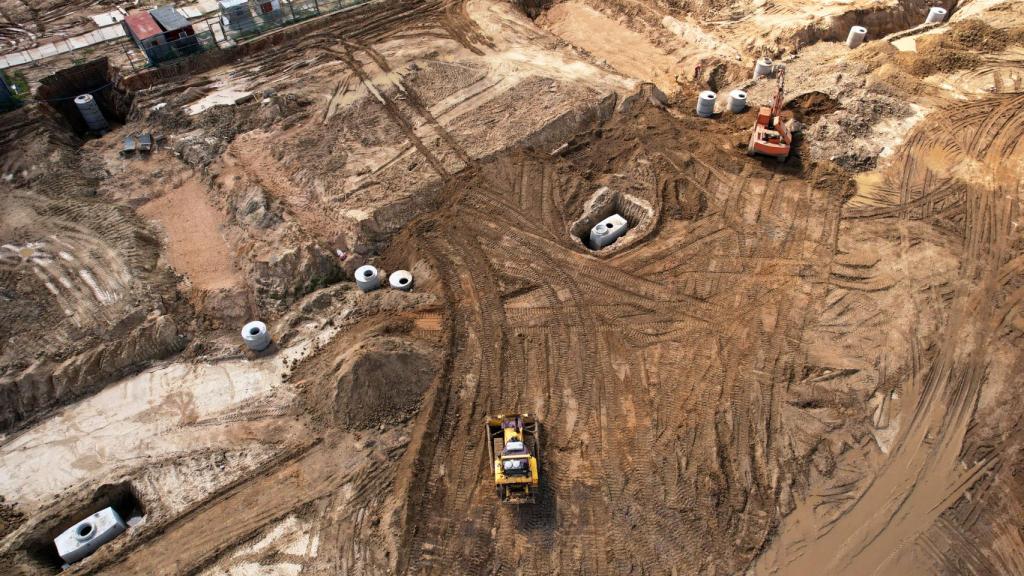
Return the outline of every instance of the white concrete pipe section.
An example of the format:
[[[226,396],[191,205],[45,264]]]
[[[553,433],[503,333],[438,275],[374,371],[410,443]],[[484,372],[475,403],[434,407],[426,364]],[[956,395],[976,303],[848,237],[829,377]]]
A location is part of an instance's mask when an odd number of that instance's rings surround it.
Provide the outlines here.
[[[947,10],[941,7],[931,7],[926,18],[925,23],[932,23],[943,22],[947,15]]]
[[[413,286],[413,276],[409,271],[403,270],[398,270],[389,275],[389,285],[393,288],[405,291],[411,290]]]
[[[717,97],[714,91],[703,91],[699,94],[696,109],[697,116],[705,117],[709,117],[713,115],[715,110],[715,102]]]
[[[378,269],[371,265],[363,265],[356,269],[355,274],[355,280],[358,288],[364,292],[376,290],[380,287],[380,277]]]
[[[747,108],[747,93],[741,90],[734,90],[729,93],[728,108],[732,113],[741,113]]]
[[[88,128],[93,131],[101,132],[109,129],[109,125],[91,94],[84,94],[76,97],[74,101]]]
[[[591,249],[597,250],[605,247],[613,243],[627,232],[628,228],[628,223],[620,214],[613,214],[600,222],[591,229],[589,241]]]
[[[270,345],[271,339],[267,327],[263,322],[257,321],[251,321],[244,326],[241,332],[242,337],[247,347],[254,351],[258,352],[264,350]]]
[[[767,57],[763,57],[756,60],[753,76],[755,80],[761,77],[767,77],[772,75],[773,71],[773,61]]]
[[[54,539],[54,543],[60,556],[66,563],[71,564],[81,560],[93,553],[100,547],[125,531],[126,525],[118,513],[113,508],[108,507],[75,524]]]
[[[857,47],[864,42],[867,32],[867,28],[860,26],[853,26],[850,30],[846,42],[847,47],[852,49]]]

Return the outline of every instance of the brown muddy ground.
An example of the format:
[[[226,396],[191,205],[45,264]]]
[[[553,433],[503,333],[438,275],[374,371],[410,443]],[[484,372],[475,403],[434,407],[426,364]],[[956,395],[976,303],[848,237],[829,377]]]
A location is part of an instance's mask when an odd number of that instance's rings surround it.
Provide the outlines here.
[[[576,2],[556,5],[533,23],[509,4],[475,0],[463,3],[374,3],[299,39],[191,78],[184,90],[172,81],[140,91],[126,128],[65,154],[96,167],[93,198],[74,195],[85,183],[63,176],[13,176],[2,191],[16,209],[3,213],[0,272],[9,282],[0,305],[12,337],[38,348],[4,347],[3,387],[10,407],[0,442],[0,567],[12,574],[56,574],[49,538],[101,503],[144,505],[146,520],[70,571],[74,574],[1016,574],[1024,568],[1021,402],[1016,391],[1023,356],[1024,244],[1019,225],[1024,163],[1024,96],[1009,82],[992,91],[970,84],[942,87],[961,67],[925,74],[918,63],[951,46],[999,66],[968,70],[987,83],[1019,58],[1014,33],[956,24],[948,41],[921,40],[911,55],[881,40],[852,53],[829,40],[855,16],[904,28],[921,6],[818,6],[835,17],[810,25],[792,21],[812,9],[792,2],[705,24],[708,39],[691,34],[703,12]],[[756,46],[813,44],[788,63],[789,108],[808,127],[789,163],[742,154],[753,111],[701,120],[691,115],[692,98],[709,83],[748,88],[754,105],[774,84],[746,82],[746,70],[726,61]],[[481,426],[485,414],[537,413],[542,426],[542,497],[537,505],[509,508],[495,501]],[[415,291],[358,293],[347,277],[362,262],[415,273]],[[167,144],[148,161],[114,159],[109,149],[126,130],[162,130]],[[609,249],[591,252],[579,238],[591,223],[616,211],[629,219],[631,231]],[[253,315],[266,319],[276,342],[262,355],[242,351],[235,326]],[[189,107],[222,91],[253,95],[190,117]],[[692,82],[687,48],[709,56],[708,74]],[[81,376],[118,358],[133,359],[99,382]],[[607,58],[599,51],[622,45],[635,57]],[[34,149],[32,171],[45,172],[45,154]],[[75,183],[54,196],[44,190],[53,181]],[[760,25],[773,28],[761,41],[748,33]],[[980,34],[1001,44],[967,47]],[[593,43],[603,26],[613,41]]]
[[[15,0],[0,6],[0,53],[5,53],[23,50],[45,43],[54,42],[95,29],[97,25],[89,16],[102,14],[115,10],[117,5],[123,3],[106,0],[80,0],[64,1],[42,0]],[[123,6],[127,10],[131,7],[127,4]]]

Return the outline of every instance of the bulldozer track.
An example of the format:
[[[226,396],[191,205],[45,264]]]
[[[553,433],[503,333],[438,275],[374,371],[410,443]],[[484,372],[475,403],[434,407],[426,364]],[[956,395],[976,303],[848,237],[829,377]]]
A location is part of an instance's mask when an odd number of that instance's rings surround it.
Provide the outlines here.
[[[440,391],[447,395],[426,483],[408,496],[423,511],[400,567],[406,574],[559,573],[578,565],[587,573],[648,573],[670,564],[686,574],[706,567],[708,551],[678,535],[713,527],[751,544],[750,556],[764,544],[771,529],[772,478],[786,457],[775,445],[783,392],[777,388],[794,371],[807,311],[814,299],[824,299],[824,285],[810,291],[814,298],[799,295],[827,266],[840,211],[834,200],[798,181],[749,173],[739,180],[709,169],[704,182],[729,193],[683,240],[655,235],[606,260],[586,254],[569,237],[567,191],[586,192],[564,176],[558,160],[506,159],[453,177],[460,194],[422,221],[430,236],[422,239],[454,308],[456,356]],[[544,429],[541,505],[514,509],[501,508],[491,493],[479,427],[485,414],[515,411],[537,413]],[[654,179],[656,218],[661,218],[661,176]],[[740,511],[741,521],[727,526],[712,518]],[[695,469],[711,471],[708,481],[694,483]],[[653,528],[640,534],[628,528],[637,522]],[[767,329],[756,319],[766,314],[775,319]],[[668,501],[665,507],[649,508],[640,502]],[[673,454],[675,464],[666,469],[665,454]],[[711,490],[725,490],[714,505]],[[712,280],[726,274],[735,280],[728,283]],[[623,437],[623,423],[637,435]]]
[[[273,329],[320,332],[305,358],[287,357],[279,401],[259,397],[190,422],[213,437],[250,441],[282,431],[315,438],[253,445],[247,477],[202,483],[204,496],[150,504],[148,521],[74,570],[80,573],[171,575],[254,570],[278,561],[310,574],[496,575],[599,574],[882,574],[912,548],[939,573],[1016,573],[1023,564],[976,549],[980,530],[993,542],[1016,529],[1024,509],[993,506],[999,500],[1017,503],[1010,452],[1024,443],[1024,425],[984,437],[977,412],[995,372],[996,351],[1007,358],[1024,343],[1024,257],[1019,233],[1024,94],[1003,92],[970,97],[920,120],[857,195],[846,171],[803,152],[786,165],[751,160],[735,147],[741,116],[697,119],[672,109],[691,86],[682,77],[668,104],[647,84],[634,89],[602,56],[515,19],[509,6],[479,6],[459,0],[383,0],[316,22],[317,31],[265,48],[242,48],[229,80],[267,83],[262,96],[187,122],[197,132],[225,128],[227,148],[213,154],[211,176],[240,181],[221,209],[265,211],[282,221],[267,227],[226,225],[239,255],[287,270],[274,251],[297,240],[321,243],[332,270],[360,263],[415,272],[415,291],[362,294],[335,285],[301,300]],[[10,196],[52,224],[36,243],[0,246],[0,285],[40,285],[64,315],[54,339],[69,339],[86,327],[115,325],[128,313],[108,303],[135,300],[165,313],[164,299],[142,297],[156,281],[160,243],[129,209],[101,208],[73,193],[80,182],[55,181],[51,199]],[[436,345],[407,406],[366,423],[340,423],[350,371],[376,341],[395,347]],[[540,488],[537,505],[504,506],[497,499],[482,427],[486,414],[532,413],[540,423]],[[658,30],[657,50],[690,38],[692,22],[651,21],[635,30],[637,13],[660,14],[631,0],[617,21],[637,34]],[[587,229],[615,212],[628,219],[630,233],[610,249],[590,250]],[[181,326],[201,337],[227,323],[191,319]],[[212,72],[187,88],[204,99],[219,81]],[[189,95],[158,87],[145,95],[177,105]],[[228,347],[199,339],[183,361]],[[807,113],[857,119],[853,105],[823,113],[836,100]],[[795,2],[759,10],[771,16],[806,14]],[[1013,64],[989,58],[976,73],[995,75]],[[874,130],[899,129],[886,105]],[[141,481],[149,496],[167,489],[152,474]],[[279,340],[287,355],[305,343],[290,333]],[[270,537],[287,521],[300,525],[279,542]],[[180,141],[188,153],[204,151],[199,137]],[[151,106],[153,122],[182,120]],[[27,344],[49,353],[62,347],[41,341]],[[716,63],[715,84],[734,66]],[[893,92],[914,78],[892,75]],[[187,412],[184,398],[160,408]],[[864,67],[885,60],[867,49]],[[744,30],[723,20],[721,31]]]
[[[954,564],[975,573],[998,573],[1006,567],[994,565],[990,556],[977,553],[963,532],[978,530],[975,519],[985,514],[988,526],[1002,522],[1002,504],[993,509],[984,495],[996,485],[993,472],[1000,467],[999,452],[986,448],[965,457],[966,468],[960,464],[961,453],[969,447],[967,434],[986,376],[984,366],[989,348],[1010,331],[1006,322],[1020,301],[1019,290],[1007,289],[1022,279],[1021,261],[1013,249],[1014,223],[1019,216],[1020,183],[999,176],[1006,159],[1020,156],[1018,144],[1024,132],[1021,95],[999,95],[951,107],[937,116],[957,129],[954,142],[927,124],[914,129],[884,180],[900,201],[898,205],[873,209],[860,208],[843,217],[858,220],[930,220],[959,239],[963,251],[959,282],[938,298],[948,307],[937,349],[927,358],[915,344],[909,381],[910,403],[895,448],[877,475],[849,487],[843,501],[832,508],[831,516],[801,548],[843,550],[824,567],[819,563],[811,568],[812,555],[790,554],[771,567],[771,573],[796,573],[813,568],[839,574],[885,573],[908,543],[930,556],[936,570]],[[978,325],[985,336],[966,352],[960,349],[963,337]],[[936,159],[958,158],[974,172],[962,173],[958,164],[947,165]],[[848,293],[843,292],[829,307],[841,306]],[[910,240],[901,226],[899,235],[905,247]],[[961,498],[969,488],[972,498]],[[935,221],[941,215],[946,224]]]
[[[341,50],[329,48],[323,48],[338,57],[357,75],[364,84],[378,99],[387,111],[388,115],[401,129],[416,149],[428,162],[440,177],[447,178],[449,173],[445,166],[427,146],[416,132],[414,127],[391,98],[386,95],[383,91],[376,88],[358,58],[354,57],[350,49],[346,47]]]

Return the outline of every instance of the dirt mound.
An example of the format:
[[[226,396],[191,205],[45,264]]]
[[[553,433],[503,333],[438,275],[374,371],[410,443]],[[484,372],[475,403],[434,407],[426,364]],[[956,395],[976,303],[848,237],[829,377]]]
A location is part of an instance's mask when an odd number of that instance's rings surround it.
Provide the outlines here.
[[[413,329],[412,322],[401,319],[384,319],[356,325],[347,329],[319,353],[297,368],[293,378],[303,390],[302,399],[315,424],[352,429],[363,429],[406,421],[418,409],[421,397],[434,378],[438,365],[438,354],[432,347],[403,335]]]
[[[409,346],[408,342],[391,338],[369,342],[344,363],[335,374],[337,378],[337,392],[335,407],[340,424],[350,428],[366,428],[381,424],[404,420],[416,409],[421,395],[429,385],[435,375],[436,361],[432,354]]]
[[[967,51],[948,48],[940,44],[933,47],[932,43],[925,41],[918,41],[918,54],[909,57],[908,71],[919,77],[923,77],[938,73],[948,73],[977,66],[981,61],[978,55]]]
[[[924,36],[917,39],[917,53],[902,53],[898,56],[906,63],[906,68],[914,75],[922,77],[938,73],[947,73],[977,67],[982,61],[982,55],[1004,51],[1011,45],[1024,42],[1024,28],[996,28],[979,19],[970,19],[952,24],[948,32],[941,35]]]
[[[874,86],[869,90],[865,90],[860,98],[845,101],[844,106],[816,122],[803,121],[810,125],[804,132],[804,140],[814,143],[810,156],[816,160],[829,160],[851,171],[862,171],[874,167],[882,148],[874,140],[874,126],[889,119],[902,119],[912,115],[912,108],[901,98],[887,94],[884,86]]]
[[[1004,50],[1010,44],[1010,33],[1007,29],[996,28],[979,19],[969,19],[951,24],[949,32],[945,35],[944,43],[952,47],[958,47],[962,49],[983,52],[996,52]]]

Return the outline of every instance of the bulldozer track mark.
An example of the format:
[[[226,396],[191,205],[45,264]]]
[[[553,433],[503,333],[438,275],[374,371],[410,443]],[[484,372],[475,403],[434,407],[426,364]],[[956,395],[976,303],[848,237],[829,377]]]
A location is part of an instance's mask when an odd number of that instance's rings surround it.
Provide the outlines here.
[[[439,176],[446,179],[450,176],[443,164],[429,149],[415,131],[413,126],[406,117],[402,114],[397,105],[382,92],[374,87],[371,79],[357,58],[353,56],[350,50],[346,47],[343,51],[331,48],[323,48],[328,52],[338,57],[357,75],[364,84],[378,99],[384,107],[390,117],[401,129],[420,153],[430,164]]]
[[[906,546],[919,546],[940,563],[944,546],[967,546],[958,527],[987,521],[980,495],[1002,491],[992,472],[1007,466],[999,446],[964,445],[989,369],[983,349],[1004,334],[1023,339],[1024,261],[1014,255],[1020,187],[985,171],[999,154],[1020,158],[1024,96],[1003,94],[954,105],[941,132],[927,119],[907,137],[874,195],[846,203],[849,186],[829,167],[787,165],[776,170],[728,158],[726,137],[706,122],[708,142],[681,141],[695,124],[669,125],[640,99],[577,134],[553,133],[567,148],[551,156],[547,133],[529,137],[536,145],[473,159],[476,144],[453,127],[472,120],[470,104],[506,96],[520,79],[446,70],[466,84],[454,94],[430,103],[431,83],[406,81],[396,40],[424,38],[462,54],[501,56],[461,2],[430,0],[362,8],[283,49],[268,49],[240,69],[250,78],[315,69],[336,75],[322,86],[328,109],[310,123],[330,123],[335,108],[356,90],[402,148],[379,153],[382,164],[354,186],[361,194],[381,172],[401,172],[413,153],[429,162],[430,207],[410,209],[412,221],[380,245],[382,263],[417,270],[417,294],[379,293],[362,298],[433,298],[430,308],[391,315],[410,338],[446,342],[444,362],[411,425],[380,428],[379,433],[414,436],[389,448],[331,429],[330,437],[222,492],[131,546],[131,555],[109,556],[96,568],[107,573],[194,573],[292,515],[308,521],[320,549],[315,563],[292,548],[279,554],[309,572],[431,574],[752,574],[780,520],[806,496],[801,537],[772,569],[780,573],[871,574]],[[481,424],[488,413],[535,413],[542,425],[540,504],[512,508],[497,503]],[[907,262],[928,236],[961,267],[918,290]],[[629,216],[632,236],[604,253],[586,247],[586,228],[609,210]],[[269,426],[289,416],[284,406],[256,403],[194,424],[213,427],[244,418]],[[132,244],[81,258],[90,272],[118,259],[151,263],[155,256]],[[102,277],[61,294],[62,306],[116,292],[116,278]],[[936,332],[890,333],[894,317],[936,317]],[[872,250],[839,245],[841,227],[869,227]],[[878,426],[845,427],[845,419],[868,403],[878,401]],[[61,269],[42,267],[39,282],[61,286]],[[0,250],[0,279],[6,282],[17,263]],[[888,461],[870,477],[849,462]],[[607,184],[617,205],[599,205],[594,190]],[[906,344],[908,360],[883,350],[886,343]],[[717,160],[707,163],[691,154],[715,149]],[[773,15],[801,11],[789,5],[762,10]],[[819,548],[833,553],[824,564],[809,552]],[[308,221],[324,225],[332,215],[306,215]],[[306,51],[302,63],[288,57],[295,49]],[[835,350],[856,347],[855,361]],[[381,550],[398,552],[393,565]]]
[[[203,505],[196,511],[162,529],[158,536],[140,544],[130,555],[111,565],[93,567],[102,573],[117,574],[172,574],[187,573],[209,562],[229,548],[273,521],[308,503],[325,496],[341,485],[375,475],[379,462],[362,454],[354,456],[354,451],[338,453],[323,444],[317,444],[291,459],[281,463],[267,473],[244,482]],[[343,467],[338,464],[347,459],[349,465]],[[176,562],[168,563],[166,558],[176,558]]]
[[[458,143],[452,134],[441,125],[423,102],[414,88],[402,85],[400,89],[413,109],[444,141],[462,162],[464,167],[470,165],[472,160],[462,145]],[[393,74],[392,69],[385,58],[379,51],[368,45],[358,45],[353,47],[365,51],[385,74]]]
[[[480,46],[493,50],[496,46],[483,32],[474,20],[469,17],[466,11],[466,3],[461,1],[447,0],[443,3],[443,16],[440,23],[452,36],[458,42],[477,55],[484,55],[484,50]]]
[[[567,203],[587,190],[561,177],[561,158],[543,159],[517,154],[512,160],[489,160],[453,178],[460,192],[436,213],[423,217],[431,236],[424,240],[454,311],[456,354],[451,372],[439,389],[447,398],[423,488],[409,497],[423,507],[401,569],[409,574],[558,573],[573,565],[587,573],[651,573],[670,564],[682,573],[697,573],[709,563],[704,545],[667,535],[698,534],[728,510],[745,510],[737,523],[715,529],[755,544],[748,559],[766,542],[772,525],[767,509],[774,506],[773,474],[788,458],[777,440],[788,375],[802,370],[799,355],[809,307],[825,300],[824,277],[841,213],[839,202],[798,180],[771,177],[752,168],[740,178],[704,167],[694,181],[722,195],[722,202],[691,223],[660,223],[686,231],[677,238],[657,235],[607,259],[593,257],[574,243],[567,230],[573,217]],[[490,489],[479,425],[484,415],[498,411],[535,412],[543,426],[541,506],[519,509],[500,507]],[[634,522],[654,527],[642,534],[627,529]],[[671,473],[665,470],[664,454],[675,454]],[[694,470],[708,471],[707,481],[694,482]],[[666,502],[656,509],[628,502]],[[665,194],[658,175],[653,191]],[[623,436],[622,422],[637,433]],[[586,550],[610,550],[608,554],[588,554]],[[712,499],[711,485],[724,492]],[[523,556],[523,545],[536,553]]]
[[[922,219],[960,241],[963,254],[955,283],[931,286],[935,301],[945,309],[934,312],[942,321],[932,349],[924,350],[917,337],[911,336],[909,371],[891,377],[904,380],[905,403],[898,434],[881,469],[873,476],[855,475],[858,481],[837,489],[838,495],[817,493],[814,506],[819,530],[759,573],[799,574],[806,569],[841,574],[886,573],[909,544],[925,551],[935,561],[935,570],[963,560],[971,573],[1001,572],[972,550],[958,550],[965,545],[960,530],[973,530],[971,519],[992,511],[982,495],[992,487],[994,473],[1001,465],[998,451],[988,449],[963,456],[981,390],[987,379],[988,347],[1006,334],[1004,322],[1019,302],[1019,292],[1007,288],[1019,275],[1020,266],[1013,250],[1019,184],[1000,175],[1006,159],[1021,156],[1017,143],[1024,131],[1021,95],[998,95],[955,105],[915,127],[883,178],[897,204],[880,208],[845,210],[843,219],[896,218],[902,220]],[[849,329],[842,319],[852,305],[849,292],[830,289],[824,303],[839,330]],[[837,550],[824,565],[803,551],[812,549]],[[903,251],[915,240],[908,226],[896,228]],[[956,127],[953,140],[933,129],[934,122]],[[976,328],[983,335],[965,348],[963,343]],[[936,544],[954,547],[950,554]],[[947,164],[945,158],[960,158],[959,162]],[[949,524],[954,514],[962,521]]]

